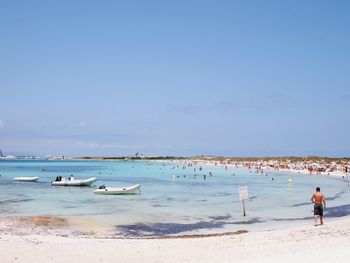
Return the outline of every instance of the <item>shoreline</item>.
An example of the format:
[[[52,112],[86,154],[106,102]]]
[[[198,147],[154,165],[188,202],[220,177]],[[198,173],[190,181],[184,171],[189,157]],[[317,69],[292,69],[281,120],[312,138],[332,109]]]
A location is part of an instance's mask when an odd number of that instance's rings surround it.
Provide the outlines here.
[[[102,230],[98,231],[98,226],[93,225],[89,225],[81,227],[76,223],[85,217],[72,219],[68,217],[40,216],[28,215],[26,216],[12,216],[0,217],[0,235],[7,234],[15,236],[46,235],[70,238],[105,239],[137,240],[160,239],[205,238],[205,237],[228,236],[249,233],[254,233],[274,231],[280,231],[284,229],[292,229],[313,226],[313,217],[303,219],[285,220],[276,221],[272,224],[258,224],[260,223],[252,224],[249,223],[240,225],[236,228],[226,228],[191,230],[179,232],[175,234],[151,235],[146,234],[142,235],[136,235],[118,232],[116,225],[114,230],[105,228]],[[330,224],[345,220],[350,223],[350,213],[346,215],[335,217],[325,215],[325,220]]]
[[[213,157],[204,156],[198,157],[183,157],[161,156],[157,156],[155,157],[74,157],[68,160],[77,161],[129,161],[160,162],[181,163],[183,162],[188,163],[209,165],[222,166],[241,168],[246,168],[252,170],[257,170],[259,171],[264,170],[271,172],[290,172],[294,174],[317,175],[339,177],[345,178],[350,175],[350,157],[339,158],[323,157],[316,156],[304,157],[291,156],[291,157],[242,157],[221,157],[217,156]],[[328,172],[324,167],[327,166],[333,168]],[[319,171],[316,169],[320,169],[325,171]],[[309,168],[312,168],[310,172]]]
[[[4,252],[0,253],[0,262],[61,262],[74,263],[77,258],[86,262],[110,262],[114,260],[121,262],[267,262],[293,262],[297,260],[304,262],[317,259],[318,262],[330,262],[335,259],[339,262],[347,262],[350,255],[348,248],[350,244],[350,216],[333,222],[327,222],[322,226],[301,226],[277,230],[242,233],[235,235],[228,235],[204,237],[196,237],[161,239],[120,239],[52,236],[48,234],[44,235],[33,234],[22,236],[18,236],[7,233],[0,233],[0,246]]]
[[[303,156],[277,157],[231,157],[209,156],[177,157],[173,156],[135,157],[103,157],[94,156],[90,157],[71,157],[63,159],[34,159],[34,161],[93,161],[130,162],[128,161],[140,162],[175,163],[201,165],[211,165],[227,167],[244,168],[258,172],[266,171],[274,173],[283,172],[289,172],[295,174],[328,176],[341,178],[350,180],[350,157],[336,158],[315,156],[301,157]],[[33,161],[33,159],[0,159],[4,161]]]

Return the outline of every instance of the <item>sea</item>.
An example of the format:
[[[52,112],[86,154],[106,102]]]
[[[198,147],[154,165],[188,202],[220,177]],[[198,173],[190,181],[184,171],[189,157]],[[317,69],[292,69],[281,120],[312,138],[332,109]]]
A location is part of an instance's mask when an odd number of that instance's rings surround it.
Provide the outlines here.
[[[192,163],[181,161],[158,162],[154,161],[118,161],[38,160],[0,160],[0,218],[12,216],[49,216],[69,219],[76,228],[99,235],[117,237],[154,237],[193,234],[220,233],[232,231],[245,230],[253,231],[261,229],[271,229],[300,224],[313,224],[313,207],[310,198],[318,185],[326,197],[325,222],[350,215],[350,191],[347,178],[336,178],[328,176],[310,175],[273,171],[256,172],[247,168],[221,165]],[[123,187],[141,183],[141,193],[133,195],[97,195],[92,192],[101,185],[112,187]],[[76,180],[97,177],[97,181],[91,187],[73,187],[51,186],[51,182],[58,176],[67,177],[73,175]],[[12,178],[21,176],[39,176],[38,182],[15,182]],[[239,189],[246,185],[249,197],[245,200],[245,217],[243,213],[243,202],[240,198]]]

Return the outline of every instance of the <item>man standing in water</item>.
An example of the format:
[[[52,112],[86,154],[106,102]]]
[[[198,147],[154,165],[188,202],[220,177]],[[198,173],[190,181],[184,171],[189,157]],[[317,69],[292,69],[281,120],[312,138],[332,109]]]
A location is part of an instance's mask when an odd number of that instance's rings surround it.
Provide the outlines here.
[[[326,208],[326,204],[324,195],[320,192],[320,187],[316,187],[316,192],[312,195],[311,200],[314,204],[314,213],[315,227],[317,224],[317,216],[320,216],[320,224],[323,225],[323,208]]]

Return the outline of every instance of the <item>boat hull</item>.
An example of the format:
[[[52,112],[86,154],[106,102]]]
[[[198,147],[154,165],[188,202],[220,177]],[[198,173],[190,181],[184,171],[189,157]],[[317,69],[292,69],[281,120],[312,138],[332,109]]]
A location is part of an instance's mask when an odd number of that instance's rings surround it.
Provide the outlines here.
[[[15,181],[22,182],[35,182],[40,178],[38,177],[16,177],[12,179]]]
[[[89,186],[96,181],[97,181],[97,177],[92,177],[92,178],[81,180],[74,180],[76,179],[71,180],[65,179],[65,178],[60,181],[55,181],[50,184],[53,186]]]
[[[104,189],[98,189],[94,191],[95,194],[104,195],[129,195],[139,193],[141,185],[139,184],[128,187],[118,188],[116,188],[108,187]]]

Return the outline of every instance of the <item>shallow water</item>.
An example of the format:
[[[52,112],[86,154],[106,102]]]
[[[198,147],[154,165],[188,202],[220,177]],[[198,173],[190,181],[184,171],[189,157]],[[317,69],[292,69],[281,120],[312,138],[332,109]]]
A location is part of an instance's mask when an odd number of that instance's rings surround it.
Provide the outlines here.
[[[350,192],[345,179],[316,176],[269,172],[265,175],[258,175],[245,169],[210,165],[203,166],[203,170],[199,172],[199,165],[190,167],[183,164],[173,163],[117,161],[66,161],[0,160],[0,216],[19,215],[45,215],[71,218],[87,229],[93,228],[112,235],[143,236],[159,236],[176,234],[227,231],[257,227],[269,227],[312,219],[312,206],[310,198],[316,186],[320,186],[327,199],[328,207],[326,211],[327,218],[350,215]],[[124,196],[102,196],[93,194],[93,190],[102,184],[109,186],[125,186],[137,183],[142,185],[140,195]],[[72,174],[78,179],[98,176],[98,181],[91,187],[54,187],[49,184],[57,176],[67,177]],[[248,185],[249,199],[247,203],[247,217],[242,217],[242,205],[238,193],[238,186]],[[40,176],[39,183],[19,183],[12,180],[15,176]],[[292,179],[292,184],[288,184],[288,179]]]

